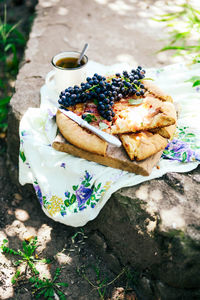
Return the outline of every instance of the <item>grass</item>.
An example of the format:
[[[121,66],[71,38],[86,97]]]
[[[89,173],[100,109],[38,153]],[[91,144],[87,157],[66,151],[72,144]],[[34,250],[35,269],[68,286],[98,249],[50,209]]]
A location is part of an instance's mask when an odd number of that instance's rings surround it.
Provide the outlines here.
[[[170,13],[161,15],[153,19],[154,21],[161,22],[165,23],[168,30],[169,38],[169,43],[161,49],[160,48],[159,52],[170,50],[174,50],[174,56],[183,56],[194,63],[200,63],[200,11],[196,9],[187,1],[181,5],[177,5],[178,11]]]

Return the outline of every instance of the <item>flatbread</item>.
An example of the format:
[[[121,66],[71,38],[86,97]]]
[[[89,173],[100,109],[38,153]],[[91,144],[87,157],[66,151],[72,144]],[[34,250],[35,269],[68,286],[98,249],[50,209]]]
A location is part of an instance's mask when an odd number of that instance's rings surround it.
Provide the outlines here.
[[[175,125],[166,126],[168,127],[159,128],[151,130],[151,132],[160,134],[163,137],[171,140],[174,136],[174,134],[176,130],[176,125],[174,124]]]
[[[106,154],[107,144],[108,143],[103,140],[91,132],[81,127],[75,122],[70,119],[59,111],[57,111],[56,118],[56,122],[58,127],[60,131],[67,141],[79,148],[86,150],[90,152],[99,154],[105,156]]]
[[[164,149],[167,145],[167,139],[164,138],[158,134],[154,134],[146,131],[146,132],[135,133],[127,134],[122,134],[121,133],[120,138],[125,149],[131,160],[135,160],[134,159],[138,161],[143,160],[152,155]]]
[[[171,96],[163,92],[159,87],[154,84],[153,84],[151,80],[143,80],[142,83],[147,91],[151,94],[155,95],[158,98],[162,101],[173,102],[173,100]]]
[[[135,95],[131,97],[123,98],[119,101],[115,102],[113,106],[113,110],[115,114],[112,121],[108,121],[102,118],[99,113],[96,104],[92,100],[85,103],[79,103],[68,108],[80,117],[84,119],[89,117],[88,121],[93,126],[106,132],[119,135],[124,149],[124,155],[128,154],[127,159],[139,161],[144,160],[153,155],[163,150],[167,145],[167,140],[172,138],[176,129],[176,120],[177,122],[176,110],[171,97],[163,92],[149,80],[143,80],[145,91],[144,97],[138,97]],[[66,141],[78,148],[88,152],[88,156],[96,154],[105,157],[102,159],[108,159],[108,144],[103,140],[88,130],[79,126],[79,125],[59,111],[58,110],[56,117],[56,121],[59,129]],[[136,100],[142,101],[137,104],[134,103],[138,101]]]
[[[128,101],[124,103],[120,102],[114,104],[114,108],[115,114],[113,125],[111,127],[111,134],[118,134],[132,132],[142,131],[165,127],[171,125],[175,124],[176,120],[176,113],[175,108],[173,104],[169,102],[163,102],[156,98],[152,96],[148,96],[144,98],[142,103],[138,105],[131,105]]]

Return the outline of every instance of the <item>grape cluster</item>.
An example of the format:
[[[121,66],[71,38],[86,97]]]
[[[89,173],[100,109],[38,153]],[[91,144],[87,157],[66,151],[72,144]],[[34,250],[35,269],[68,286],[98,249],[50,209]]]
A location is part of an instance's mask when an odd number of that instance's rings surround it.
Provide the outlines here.
[[[145,70],[143,70],[141,66],[138,66],[137,69],[134,69],[129,72],[125,71],[121,74],[117,73],[113,76],[107,78],[96,73],[91,78],[87,77],[86,82],[81,84],[81,86],[68,87],[68,88],[61,92],[58,102],[62,107],[66,108],[74,105],[78,103],[83,103],[89,101],[93,101],[97,106],[98,111],[101,116],[110,122],[115,115],[112,108],[114,104],[114,102],[126,97],[135,95],[139,97],[144,95],[144,85],[140,82],[145,76]]]

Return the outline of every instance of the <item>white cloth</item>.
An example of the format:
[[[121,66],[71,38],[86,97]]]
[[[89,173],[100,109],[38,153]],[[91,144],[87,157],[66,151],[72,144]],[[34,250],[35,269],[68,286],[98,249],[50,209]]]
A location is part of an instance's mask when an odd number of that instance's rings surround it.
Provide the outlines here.
[[[54,117],[56,109],[48,99],[50,99],[56,102],[58,98],[53,86],[48,86],[44,85],[41,89],[41,104],[40,108],[29,108],[22,118],[19,131],[20,135],[19,181],[23,185],[27,183],[33,184],[42,208],[45,214],[56,221],[63,223],[67,225],[76,227],[85,225],[89,221],[95,218],[114,192],[123,187],[133,186],[146,181],[163,176],[166,172],[187,172],[197,168],[199,161],[185,163],[181,163],[175,160],[165,159],[161,158],[159,164],[160,169],[154,168],[150,176],[147,177],[108,167],[92,162],[64,153],[54,150],[51,145],[56,136],[57,128]],[[187,79],[200,73],[200,64],[190,66],[186,66],[182,64],[177,64],[158,69],[148,69],[146,76],[153,78],[158,86],[173,97],[174,101],[181,105],[181,111],[178,123],[181,126],[191,126],[196,132],[200,132],[200,124],[199,120],[200,112],[200,92],[198,88],[193,88],[191,82],[185,82]],[[104,66],[95,62],[90,62],[89,65],[88,75],[92,75],[96,72],[100,74],[112,74],[117,71],[130,70],[131,66],[119,64],[111,66]]]

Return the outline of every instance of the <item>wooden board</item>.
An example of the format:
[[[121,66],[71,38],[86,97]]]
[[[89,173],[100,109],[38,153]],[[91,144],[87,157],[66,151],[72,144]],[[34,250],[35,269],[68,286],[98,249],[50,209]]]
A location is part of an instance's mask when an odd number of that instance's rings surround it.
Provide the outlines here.
[[[138,161],[131,161],[122,146],[118,148],[109,144],[107,150],[107,155],[105,156],[100,155],[89,152],[76,147],[66,141],[60,133],[59,133],[55,139],[52,145],[53,148],[59,151],[68,153],[73,155],[79,157],[83,158],[87,160],[96,162],[100,164],[119,169],[146,176],[150,175],[153,168],[159,161],[163,151],[161,151],[142,161],[136,162]]]

